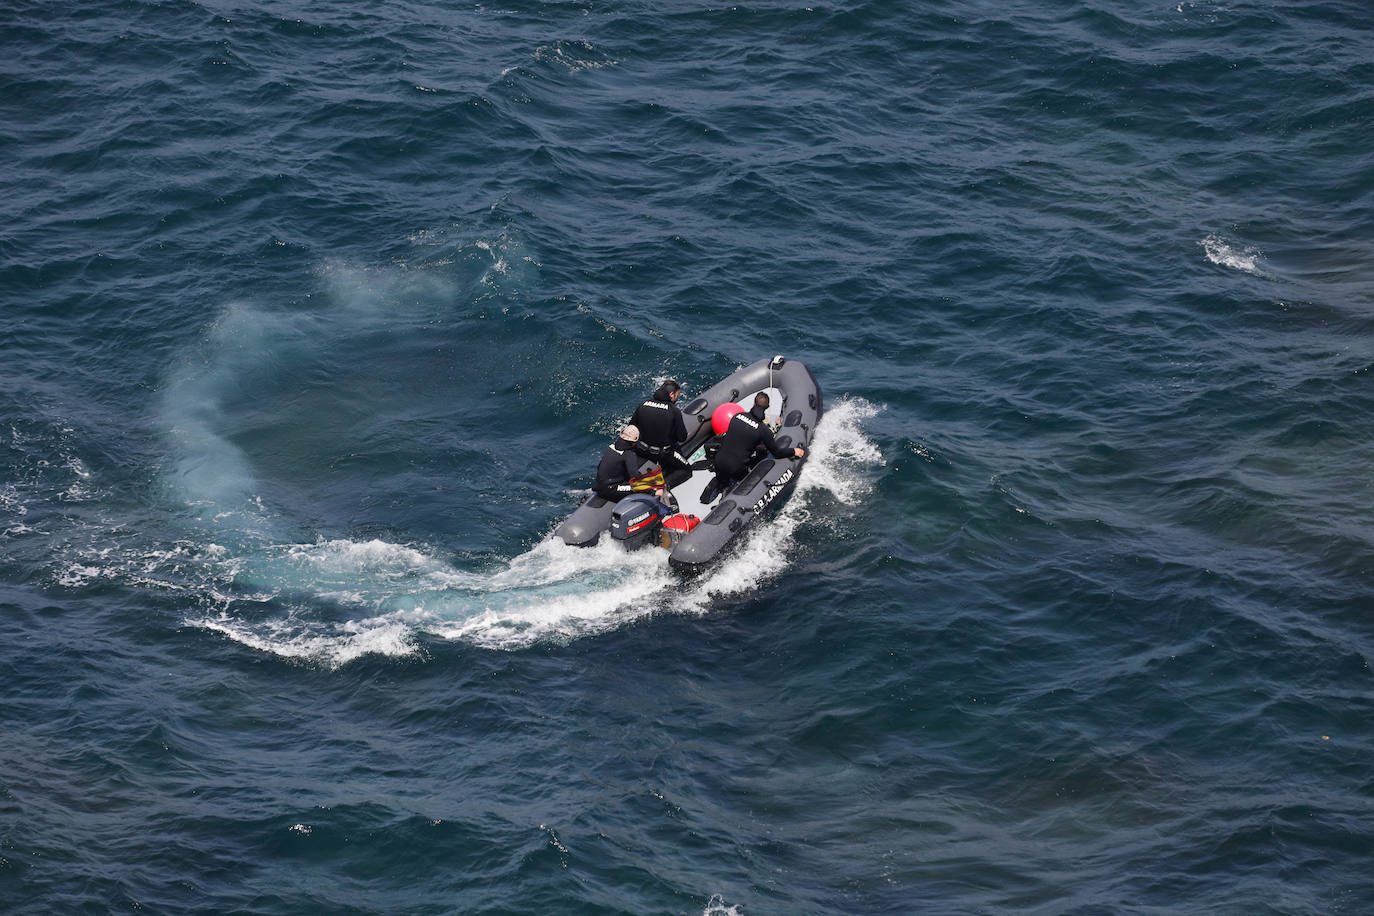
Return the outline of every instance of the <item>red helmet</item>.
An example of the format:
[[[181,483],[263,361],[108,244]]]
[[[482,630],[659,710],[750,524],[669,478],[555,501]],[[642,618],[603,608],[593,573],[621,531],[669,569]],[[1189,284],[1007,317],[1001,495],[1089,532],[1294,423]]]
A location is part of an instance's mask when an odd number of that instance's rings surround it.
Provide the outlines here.
[[[728,427],[731,420],[735,415],[744,411],[743,407],[737,403],[727,402],[716,408],[712,415],[711,421],[713,430],[716,435],[722,435]]]

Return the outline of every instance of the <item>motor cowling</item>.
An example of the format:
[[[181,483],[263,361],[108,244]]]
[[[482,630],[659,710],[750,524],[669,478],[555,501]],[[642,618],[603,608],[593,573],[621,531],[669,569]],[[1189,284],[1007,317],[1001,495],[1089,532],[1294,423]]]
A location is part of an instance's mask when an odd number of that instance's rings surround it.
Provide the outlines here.
[[[636,549],[652,541],[658,533],[662,517],[662,509],[657,499],[646,495],[633,495],[621,499],[612,511],[610,529],[612,538],[623,543],[627,549]]]

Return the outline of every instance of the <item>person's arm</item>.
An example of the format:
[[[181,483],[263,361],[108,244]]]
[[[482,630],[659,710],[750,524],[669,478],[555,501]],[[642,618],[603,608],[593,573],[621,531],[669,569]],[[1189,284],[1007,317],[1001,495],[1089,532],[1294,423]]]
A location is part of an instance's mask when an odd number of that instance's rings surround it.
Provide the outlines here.
[[[759,429],[763,444],[775,458],[800,458],[805,454],[805,450],[799,447],[791,449],[779,447],[771,430],[767,425],[761,423]]]

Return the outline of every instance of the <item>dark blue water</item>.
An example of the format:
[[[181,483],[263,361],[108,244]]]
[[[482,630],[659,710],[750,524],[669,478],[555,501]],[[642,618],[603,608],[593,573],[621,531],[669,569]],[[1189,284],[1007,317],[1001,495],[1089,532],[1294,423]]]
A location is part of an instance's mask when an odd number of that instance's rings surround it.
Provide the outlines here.
[[[19,913],[489,914],[1358,913],[1374,912],[1374,477],[1374,157],[1374,20],[1362,2],[783,3],[236,4],[99,0],[70,7],[12,2],[0,14],[0,613],[0,911]],[[678,377],[690,393],[774,352],[805,360],[825,387],[828,412],[797,492],[775,519],[710,576],[683,585],[665,570],[662,554],[564,548],[550,532],[579,502],[607,437],[659,379]]]

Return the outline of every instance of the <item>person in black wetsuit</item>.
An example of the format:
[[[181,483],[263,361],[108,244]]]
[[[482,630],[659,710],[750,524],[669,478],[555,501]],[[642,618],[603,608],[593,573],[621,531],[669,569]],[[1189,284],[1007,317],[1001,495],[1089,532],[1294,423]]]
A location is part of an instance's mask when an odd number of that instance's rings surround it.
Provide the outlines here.
[[[667,485],[671,487],[687,479],[691,473],[690,466],[677,449],[688,437],[682,413],[676,405],[681,393],[680,385],[670,378],[658,387],[650,399],[643,402],[635,411],[630,422],[640,428],[641,438],[637,451],[642,455],[658,462],[663,470]]]
[[[640,438],[640,431],[633,425],[628,425],[604,451],[598,465],[594,492],[605,499],[616,502],[633,492],[629,482],[637,473],[640,460],[634,449]]]
[[[763,447],[776,458],[802,458],[806,451],[800,447],[789,449],[778,446],[771,431],[764,418],[771,399],[761,391],[755,398],[754,407],[748,412],[737,413],[730,421],[715,457],[715,476],[702,493],[701,502],[708,504],[737,481],[743,478],[756,462],[755,451]]]

